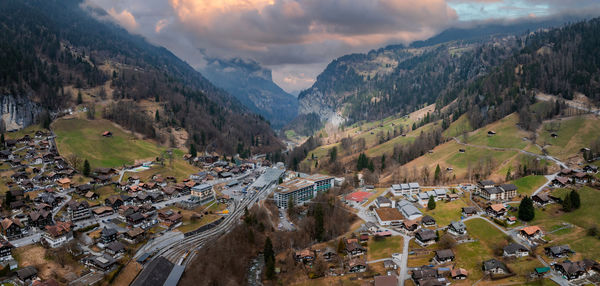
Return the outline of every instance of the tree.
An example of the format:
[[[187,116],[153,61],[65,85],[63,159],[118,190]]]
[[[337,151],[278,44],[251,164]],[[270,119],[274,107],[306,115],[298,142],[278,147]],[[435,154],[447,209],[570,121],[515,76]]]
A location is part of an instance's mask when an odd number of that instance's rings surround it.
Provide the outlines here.
[[[342,238],[340,238],[338,244],[337,248],[337,252],[340,254],[344,253],[346,248],[344,241]]]
[[[571,197],[571,193],[567,193],[567,194],[563,200],[562,203],[562,207],[563,211],[568,212],[572,211],[573,210]]]
[[[3,132],[1,135],[0,133],[0,146],[1,144],[0,148],[2,148],[2,150],[5,146],[5,137]]]
[[[315,208],[314,216],[315,220],[315,239],[320,242],[323,241],[324,235],[324,222],[322,206],[318,203]]]
[[[263,254],[264,252],[264,256],[266,271],[266,275],[269,280],[274,278],[275,274],[275,255],[270,237],[267,237],[265,241],[264,249]]]
[[[509,165],[509,167],[506,174],[505,181],[509,181],[511,177],[511,168]]]
[[[573,210],[578,209],[580,208],[581,204],[580,197],[577,191],[573,190],[570,194],[571,206]]]
[[[518,213],[518,218],[524,221],[529,221],[533,220],[535,216],[535,212],[532,199],[530,197],[526,196],[522,199],[522,200],[519,206]]]
[[[385,154],[383,154],[381,160],[381,171],[383,171],[384,170],[386,166],[385,165]]]
[[[78,105],[83,103],[82,95],[81,91],[78,91],[77,98],[77,103]]]
[[[330,149],[330,162],[335,162],[337,159],[337,147],[334,147]]]
[[[357,162],[357,170],[360,171],[363,169],[368,167],[369,161],[368,157],[363,153],[360,153]]]
[[[428,206],[427,206],[429,210],[432,210],[436,208],[436,204],[435,200],[433,196],[430,196],[428,203]]]
[[[288,199],[288,204],[287,211],[289,216],[292,217],[294,215],[295,209],[295,201],[293,195],[290,195]]]
[[[156,110],[155,115],[155,121],[158,122],[160,121],[160,115],[158,110]]]
[[[441,174],[441,170],[439,164],[437,164],[434,175],[434,180],[437,184],[440,180]]]
[[[89,177],[90,173],[90,169],[91,169],[89,162],[87,159],[85,159],[83,167],[83,175],[87,177]]]
[[[5,201],[4,199],[5,206],[9,207],[11,202],[15,201],[15,199],[11,191],[7,191],[9,192],[6,192],[5,197]]]
[[[373,160],[369,160],[368,165],[367,167],[370,172],[374,172],[374,165]]]
[[[195,144],[191,143],[193,144],[190,144],[190,148],[189,151],[192,157],[193,158],[197,157],[197,153],[196,149]]]

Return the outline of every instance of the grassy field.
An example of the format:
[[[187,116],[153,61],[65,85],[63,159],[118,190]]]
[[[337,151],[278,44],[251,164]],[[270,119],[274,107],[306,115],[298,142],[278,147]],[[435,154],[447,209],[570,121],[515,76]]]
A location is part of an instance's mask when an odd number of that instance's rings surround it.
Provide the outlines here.
[[[545,123],[538,132],[538,136],[537,143],[542,146],[547,145],[546,150],[552,155],[562,159],[566,159],[578,153],[582,147],[589,147],[592,142],[597,139],[597,136],[589,136],[592,134],[600,134],[600,121],[597,116],[590,115],[585,116],[579,116],[567,119]],[[552,133],[556,133],[559,137],[555,138],[550,137]]]
[[[370,239],[368,245],[368,260],[374,260],[391,257],[392,253],[402,252],[403,240],[402,236],[393,236],[385,239],[386,240],[377,241],[373,239]]]
[[[436,202],[436,208],[433,210],[423,209],[425,215],[429,215],[433,217],[436,221],[438,226],[440,227],[448,225],[451,221],[455,221],[460,219],[461,215],[461,208],[469,205],[465,199],[461,198],[451,202],[444,202],[440,201]]]
[[[150,141],[136,139],[130,134],[123,131],[108,120],[100,119],[94,120],[76,119],[60,119],[53,123],[52,127],[57,136],[56,141],[60,153],[64,156],[71,154],[76,154],[88,160],[92,168],[105,167],[118,167],[129,164],[133,164],[136,159],[151,159],[160,155],[163,149]],[[103,137],[102,133],[109,130],[114,135],[111,137]]]
[[[453,137],[457,137],[461,135],[466,132],[471,132],[473,129],[470,123],[466,114],[465,114],[461,116],[456,120],[457,121],[452,122],[448,128],[444,131],[443,131],[442,135],[447,138]]]
[[[468,137],[468,143],[476,145],[504,148],[512,148],[523,149],[530,143],[521,138],[526,137],[530,134],[529,133],[518,128],[517,124],[519,120],[517,114],[512,114],[473,132]],[[488,136],[488,131],[494,131],[497,133],[492,136]]]
[[[517,186],[519,194],[526,195],[530,196],[532,193],[545,183],[547,182],[547,180],[544,176],[540,175],[532,175],[524,177],[509,182]]]

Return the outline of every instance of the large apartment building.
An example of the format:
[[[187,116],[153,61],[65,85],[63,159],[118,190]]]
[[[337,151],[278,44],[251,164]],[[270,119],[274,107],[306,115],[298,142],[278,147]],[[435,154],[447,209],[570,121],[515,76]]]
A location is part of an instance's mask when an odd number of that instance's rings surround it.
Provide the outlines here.
[[[213,190],[212,185],[206,184],[203,184],[195,186],[191,189],[191,200],[197,201],[198,203],[203,204],[215,199],[215,195]]]
[[[327,190],[334,186],[334,179],[333,177],[317,174],[308,176],[295,178],[279,185],[277,189],[274,193],[274,198],[277,206],[281,208],[287,208],[291,197],[294,201],[294,205],[301,205],[315,197],[318,192]]]

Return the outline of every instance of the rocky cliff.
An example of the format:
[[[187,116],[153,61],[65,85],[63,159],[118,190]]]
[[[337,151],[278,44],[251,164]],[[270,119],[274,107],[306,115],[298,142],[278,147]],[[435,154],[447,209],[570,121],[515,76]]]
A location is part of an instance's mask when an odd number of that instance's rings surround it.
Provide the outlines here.
[[[11,131],[21,129],[33,124],[36,122],[38,116],[42,110],[40,106],[26,97],[16,97],[12,95],[0,95],[0,112],[1,124],[3,124],[6,131]]]

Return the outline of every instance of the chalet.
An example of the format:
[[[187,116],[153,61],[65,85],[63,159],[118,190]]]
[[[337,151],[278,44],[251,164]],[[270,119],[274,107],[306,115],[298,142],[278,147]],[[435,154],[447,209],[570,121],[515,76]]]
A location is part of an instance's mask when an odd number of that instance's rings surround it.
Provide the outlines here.
[[[0,223],[0,225],[2,229],[2,234],[6,240],[10,240],[15,239],[22,237],[23,233],[22,234],[24,226],[19,219],[13,218],[4,218]]]
[[[517,217],[513,216],[510,216],[506,218],[506,221],[508,225],[511,225],[516,223],[517,221]]]
[[[425,246],[426,245],[430,245],[434,243],[437,237],[436,233],[434,230],[423,228],[419,229],[415,234],[416,241],[421,245]]]
[[[145,216],[140,212],[136,212],[126,216],[127,223],[131,225],[136,226],[140,225],[145,220]]]
[[[117,241],[113,241],[106,246],[106,252],[114,256],[115,255],[125,252],[125,247],[121,242]]]
[[[124,204],[124,202],[120,195],[113,195],[105,199],[105,205],[110,207],[115,210],[117,209]]]
[[[490,130],[487,132],[488,136],[491,136],[496,135],[496,132],[492,130]]]
[[[98,175],[94,177],[96,183],[101,184],[107,184],[111,182],[111,177],[106,175]]]
[[[436,224],[436,222],[434,218],[428,215],[425,215],[421,220],[421,224],[422,222],[423,226],[435,226]]]
[[[359,240],[361,243],[366,242],[368,242],[369,238],[369,234],[367,233],[361,233],[359,236]]]
[[[162,220],[163,225],[168,226],[166,227],[171,228],[182,222],[182,220],[183,216],[179,213],[172,213],[172,214],[166,217]]]
[[[562,188],[566,186],[566,185],[570,183],[570,179],[568,177],[556,176],[552,181],[552,186],[555,187]]]
[[[511,243],[509,244],[503,248],[503,256],[506,257],[524,257],[529,255],[529,250],[524,246],[520,244],[516,243]]]
[[[326,248],[321,250],[321,255],[327,262],[336,256],[337,256],[337,252],[331,247],[326,247]]]
[[[556,246],[546,247],[544,249],[547,256],[553,258],[563,258],[575,253],[568,245],[560,245]]]
[[[525,239],[530,240],[535,240],[541,238],[543,235],[543,233],[539,226],[529,226],[522,228],[519,232],[519,236],[520,236]]]
[[[554,265],[555,270],[561,273],[565,277],[569,280],[579,279],[585,277],[591,269],[594,266],[595,262],[591,260],[585,259],[585,260],[574,262],[567,260],[563,261],[562,263],[558,263]]]
[[[393,275],[384,275],[382,276],[375,276],[374,279],[374,286],[393,286],[398,285],[398,280],[397,276]]]
[[[460,154],[461,153],[465,153],[466,151],[466,150],[461,148],[461,149],[458,150]]]
[[[28,179],[28,175],[29,176],[27,172],[17,172],[10,176],[16,182],[21,182]]]
[[[107,271],[113,267],[116,263],[117,261],[111,256],[107,254],[102,254],[104,255],[100,255],[96,256],[96,255],[86,258],[83,259],[84,264],[102,271]]]
[[[67,205],[67,209],[68,213],[73,221],[76,221],[86,219],[91,217],[91,212],[89,207],[89,203],[86,201],[77,201],[71,200]]]
[[[477,210],[476,207],[472,207],[471,206],[467,207],[463,207],[462,210],[462,216],[465,217],[469,217],[477,214]]]
[[[585,172],[577,172],[571,176],[572,181],[576,184],[586,184],[592,182],[593,180],[591,175]]]
[[[384,268],[387,270],[395,270],[399,267],[398,266],[393,260],[389,259],[385,260],[384,261]]]
[[[495,259],[489,259],[491,260],[484,261],[483,264],[483,271],[487,274],[506,274],[510,273],[510,272],[507,266],[502,262]]]
[[[441,200],[445,199],[447,194],[449,193],[447,189],[434,189],[433,191],[435,200]]]
[[[17,276],[20,281],[25,285],[27,285],[31,284],[33,280],[37,277],[38,271],[34,266],[26,266],[16,271]]]
[[[315,260],[316,256],[315,252],[313,250],[309,249],[303,249],[303,250],[295,252],[294,255],[294,257],[295,261],[307,264],[307,263],[311,263]]]
[[[86,199],[91,200],[95,200],[99,198],[99,195],[91,191],[88,191],[84,196]]]
[[[112,132],[108,131],[104,131],[102,134],[103,137],[112,137]]]
[[[356,258],[353,259],[351,259],[348,263],[349,270],[347,271],[350,273],[355,273],[367,271],[366,270],[367,265],[364,259]]]
[[[111,207],[107,206],[101,206],[96,208],[95,208],[92,210],[93,214],[99,217],[102,217],[110,215],[114,213],[114,211]]]
[[[468,271],[462,268],[454,268],[453,270],[452,268],[451,275],[452,279],[457,280],[465,280],[468,276]]]
[[[16,201],[10,202],[9,206],[11,210],[17,210],[22,209],[26,207],[26,205],[23,200],[18,200]]]
[[[437,270],[429,266],[421,266],[420,268],[414,269],[412,271],[411,277],[415,283],[416,284],[420,286],[423,285],[433,285],[428,283],[428,281],[437,280],[438,278],[438,274]]]
[[[0,240],[0,262],[5,261],[13,260],[12,253],[12,249],[13,251],[14,247],[8,240],[2,240],[4,239]]]
[[[43,236],[45,243],[52,248],[56,248],[61,246],[73,239],[73,235],[72,230],[73,224],[70,222],[64,222],[58,221],[55,225],[47,226],[45,227],[46,231]]]
[[[93,190],[93,186],[90,184],[84,184],[76,187],[75,189],[78,194],[83,195],[87,193],[88,192]]]
[[[441,264],[453,261],[455,258],[455,256],[452,250],[450,249],[446,249],[442,250],[439,250],[435,251],[434,261]]]
[[[486,212],[489,216],[499,218],[505,216],[507,211],[504,205],[502,204],[492,204],[486,208]]]
[[[481,180],[483,181],[479,181],[477,185],[480,190],[493,187],[497,184],[493,181],[489,180]]]
[[[446,197],[446,201],[450,201],[449,202],[457,200],[459,198],[458,194],[450,193],[448,193]]]
[[[144,230],[138,227],[136,227],[126,232],[123,237],[124,238],[122,239],[131,244],[135,244],[142,240],[142,239],[144,235]]]
[[[109,228],[104,227],[101,232],[101,242],[106,245],[107,244],[116,240],[118,235],[117,229]]]
[[[452,221],[448,227],[448,232],[453,235],[457,236],[461,236],[467,234],[467,232],[466,225],[461,221],[455,222],[457,221]]]
[[[15,147],[18,142],[18,140],[14,139],[6,139],[5,142],[5,146],[10,148],[11,147]]]
[[[384,226],[393,225],[399,225],[401,224],[404,217],[402,215],[398,209],[394,208],[385,207],[383,208],[379,208],[375,209],[375,215],[377,219],[379,224]]]
[[[0,153],[0,159],[3,160],[9,160],[13,158],[12,152],[9,150],[1,150]]]
[[[346,251],[347,255],[352,256],[359,256],[365,254],[366,250],[366,249],[361,246],[358,242],[357,239],[348,239],[346,242]]]
[[[594,174],[598,173],[599,167],[595,165],[586,165],[583,169],[583,171],[589,174]]]
[[[70,189],[71,187],[71,180],[68,178],[62,178],[58,180],[57,181],[57,182],[60,188],[62,188],[64,190]]]
[[[378,208],[382,208],[384,207],[391,208],[393,207],[392,202],[389,198],[382,196],[380,196],[376,198],[376,204]]]
[[[112,168],[98,168],[94,170],[94,174],[95,173],[99,175],[107,176],[111,176],[115,174],[116,172],[116,170]]]
[[[57,207],[62,198],[57,196],[50,192],[44,192],[40,194],[39,194],[35,201],[45,204],[51,207],[52,208]]]
[[[404,220],[402,223],[402,228],[407,231],[410,232],[416,231],[419,227],[419,224],[417,220]]]
[[[535,204],[539,206],[544,206],[554,202],[553,201],[548,194],[544,193],[539,193],[537,194],[532,196],[532,199]]]
[[[29,226],[34,227],[43,228],[47,225],[49,225],[53,223],[52,217],[52,213],[50,211],[42,210],[40,211],[35,211],[31,212],[28,214],[28,218]]]

